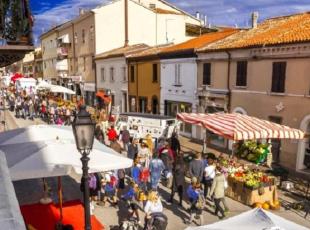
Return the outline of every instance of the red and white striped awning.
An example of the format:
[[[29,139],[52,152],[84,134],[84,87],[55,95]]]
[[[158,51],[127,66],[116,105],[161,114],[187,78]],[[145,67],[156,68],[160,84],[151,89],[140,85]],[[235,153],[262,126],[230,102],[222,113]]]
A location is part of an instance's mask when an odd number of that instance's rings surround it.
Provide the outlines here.
[[[245,115],[237,113],[229,114],[225,113],[203,114],[195,113],[179,113],[176,118],[184,122],[192,124],[199,125],[207,129],[216,134],[232,140],[242,140],[265,139],[303,139],[305,134],[302,131],[268,121]]]

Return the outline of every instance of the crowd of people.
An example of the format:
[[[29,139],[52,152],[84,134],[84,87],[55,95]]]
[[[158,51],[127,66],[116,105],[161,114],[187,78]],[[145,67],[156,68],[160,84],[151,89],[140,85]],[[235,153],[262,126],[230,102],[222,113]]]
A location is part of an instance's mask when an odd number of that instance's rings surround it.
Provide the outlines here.
[[[145,229],[148,229],[148,224],[153,223],[154,216],[160,219],[162,226],[167,226],[167,219],[164,214],[159,185],[161,183],[170,189],[170,195],[166,203],[175,204],[175,194],[178,194],[178,202],[179,208],[184,208],[183,199],[189,200],[190,206],[188,211],[189,217],[184,221],[189,224],[193,222],[195,217],[199,217],[202,225],[202,216],[203,211],[208,205],[220,219],[224,218],[228,209],[225,199],[225,189],[227,185],[226,179],[214,155],[204,155],[196,153],[194,158],[187,166],[184,161],[179,140],[175,133],[167,140],[162,139],[155,143],[150,134],[143,138],[135,137],[131,138],[128,130],[124,129],[118,133],[112,124],[104,133],[98,124],[96,131],[96,138],[116,151],[122,154],[133,160],[133,166],[129,169],[122,169],[111,172],[107,172],[99,174],[92,174],[89,184],[92,196],[91,200],[101,205],[105,205],[108,203],[116,207],[120,201],[124,201],[127,205],[128,211],[128,220],[134,220],[139,224],[142,222],[138,211],[140,207],[144,207],[145,217]],[[186,180],[186,176],[190,176],[190,182],[188,186]],[[166,229],[164,227],[156,229]],[[93,183],[96,179],[97,183]]]
[[[175,194],[177,194],[179,208],[184,208],[183,200],[186,199],[190,204],[188,209],[189,217],[184,221],[190,225],[198,216],[202,225],[203,210],[208,206],[222,219],[228,210],[225,200],[225,189],[227,185],[225,176],[214,155],[203,155],[199,153],[194,154],[194,159],[186,166],[181,150],[181,146],[176,133],[172,134],[171,138],[154,141],[150,133],[143,138],[137,136],[131,137],[129,131],[125,128],[118,133],[112,122],[104,125],[99,122],[96,127],[95,136],[98,141],[112,148],[117,152],[125,155],[133,161],[131,169],[121,169],[108,172],[91,174],[88,181],[91,199],[91,210],[93,211],[95,204],[102,205],[109,203],[113,206],[117,207],[120,201],[125,203],[128,209],[128,220],[124,222],[123,227],[133,222],[140,226],[141,222],[138,209],[142,206],[145,214],[144,229],[151,229],[150,225],[157,224],[159,229],[166,229],[167,219],[164,213],[159,186],[160,182],[170,190],[170,195],[168,201],[172,206],[175,202]],[[16,118],[31,119],[40,118],[50,124],[70,125],[78,105],[71,107],[63,102],[61,106],[45,94],[36,94],[31,90],[1,91],[1,96],[6,98],[11,111],[15,111]],[[186,184],[186,176],[190,178],[190,184]]]
[[[2,94],[6,99],[8,103],[10,111],[15,113],[16,118],[34,120],[34,118],[40,118],[44,121],[49,124],[66,125],[70,125],[73,117],[76,110],[76,106],[69,101],[65,102],[59,102],[59,98],[56,98],[43,92],[44,93],[35,92],[30,86],[29,90],[13,88],[7,90],[3,90]]]

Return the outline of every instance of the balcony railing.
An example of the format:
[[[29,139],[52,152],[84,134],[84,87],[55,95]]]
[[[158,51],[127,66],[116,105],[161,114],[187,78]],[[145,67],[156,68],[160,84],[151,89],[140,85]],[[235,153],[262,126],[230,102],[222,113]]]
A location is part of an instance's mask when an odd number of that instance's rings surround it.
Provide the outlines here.
[[[29,6],[28,0],[1,0],[0,3],[0,46],[11,45],[33,45],[32,34],[33,18],[30,11]]]

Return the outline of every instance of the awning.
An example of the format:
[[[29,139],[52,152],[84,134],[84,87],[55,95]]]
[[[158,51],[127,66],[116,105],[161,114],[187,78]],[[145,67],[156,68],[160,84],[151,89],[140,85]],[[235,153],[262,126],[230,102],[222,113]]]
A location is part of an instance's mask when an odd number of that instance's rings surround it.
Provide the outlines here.
[[[98,97],[102,99],[105,103],[110,103],[111,102],[111,98],[103,92],[101,91],[100,91],[96,93],[96,97]]]
[[[265,139],[303,139],[305,134],[302,131],[268,121],[253,117],[237,113],[228,114],[228,113],[200,114],[198,113],[177,113],[177,119],[190,124],[200,125],[207,129],[216,134],[232,140],[242,140]]]

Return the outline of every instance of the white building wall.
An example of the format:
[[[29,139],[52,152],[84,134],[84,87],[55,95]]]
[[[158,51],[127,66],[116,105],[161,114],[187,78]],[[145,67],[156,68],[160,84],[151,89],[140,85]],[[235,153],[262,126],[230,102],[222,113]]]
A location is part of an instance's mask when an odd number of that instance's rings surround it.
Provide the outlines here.
[[[192,104],[192,112],[195,113],[196,111],[198,101],[196,96],[197,88],[197,66],[195,58],[184,58],[180,59],[169,59],[161,60],[161,81],[160,104],[160,113],[164,115],[165,105],[165,100],[180,102],[184,102]],[[176,86],[176,65],[180,65],[180,86]],[[196,128],[197,127],[193,126],[192,131],[192,137],[196,138]]]
[[[130,0],[128,2],[128,32],[129,44],[132,45],[140,43],[144,43],[151,46],[163,44],[167,43],[167,36],[168,38],[168,42],[179,43],[187,40],[191,37],[186,37],[186,22],[190,20],[195,24],[199,24],[200,22],[186,15],[168,14],[158,14],[144,6],[134,1]],[[124,0],[119,0],[94,9],[95,16],[96,46],[96,55],[106,51],[123,46],[125,37]]]
[[[124,111],[124,103],[128,104],[127,103],[128,99],[128,79],[127,81],[128,72],[125,58],[109,58],[111,59],[96,60],[97,82],[97,88],[100,89],[110,89],[112,94],[114,95],[115,105],[116,106],[120,106],[121,113],[122,112],[126,112],[128,111]],[[112,68],[114,68],[114,81],[111,81],[110,70]],[[103,80],[101,76],[101,69],[104,68],[104,73],[105,79]],[[123,92],[127,94],[127,97],[125,101],[124,99]],[[125,69],[126,67],[125,72],[124,71],[124,67]]]

